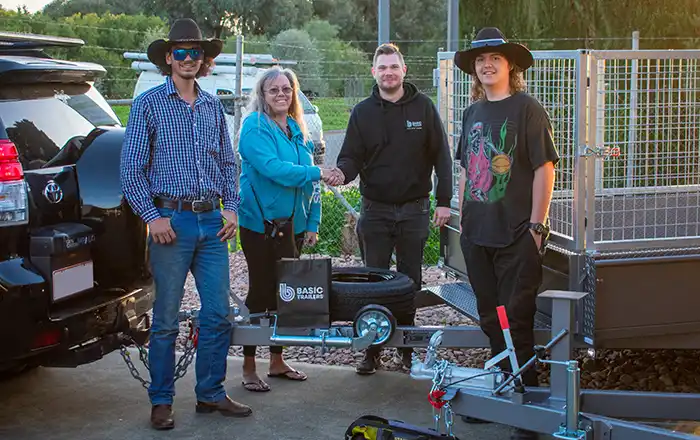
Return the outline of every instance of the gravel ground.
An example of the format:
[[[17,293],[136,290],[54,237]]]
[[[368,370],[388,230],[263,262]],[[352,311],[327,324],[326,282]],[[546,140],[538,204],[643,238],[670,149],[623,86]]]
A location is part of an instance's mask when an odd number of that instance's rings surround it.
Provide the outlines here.
[[[700,351],[680,350],[625,350],[621,351],[599,350],[593,353],[586,350],[576,356],[582,366],[581,382],[583,388],[700,393]],[[317,347],[290,347],[285,349],[285,359],[300,362],[330,365],[354,365],[360,361],[363,354],[346,349],[330,349],[322,355]],[[417,310],[416,325],[474,325],[473,321],[447,306],[435,306]],[[440,349],[440,356],[463,366],[482,368],[490,354],[488,349]],[[230,260],[232,291],[242,301],[248,293],[247,265],[242,252],[232,253]],[[182,306],[183,310],[199,308],[199,299],[192,276],[187,278]],[[382,370],[404,371],[394,348],[382,350]],[[425,268],[423,280],[430,285],[447,282],[440,268]],[[359,266],[362,262],[356,258],[333,258],[333,266]],[[187,334],[187,329],[182,325],[177,347],[182,350]],[[258,347],[258,358],[269,358],[269,352],[266,347]],[[545,385],[548,380],[546,367],[540,370],[540,380]],[[231,347],[230,354],[234,356],[242,356],[242,347]],[[426,349],[416,349],[422,359]]]

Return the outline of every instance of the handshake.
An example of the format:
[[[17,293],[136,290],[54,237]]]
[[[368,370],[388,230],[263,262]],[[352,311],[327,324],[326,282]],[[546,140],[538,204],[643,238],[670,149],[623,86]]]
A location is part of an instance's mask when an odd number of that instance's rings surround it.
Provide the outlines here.
[[[327,185],[334,186],[342,185],[345,181],[345,176],[343,172],[337,167],[329,168],[321,167],[321,178]]]

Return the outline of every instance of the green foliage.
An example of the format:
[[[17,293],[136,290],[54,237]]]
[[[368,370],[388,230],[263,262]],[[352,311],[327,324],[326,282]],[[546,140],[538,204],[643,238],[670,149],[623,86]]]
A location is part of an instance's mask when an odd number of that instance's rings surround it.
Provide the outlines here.
[[[51,49],[46,51],[52,56],[63,59],[98,63],[107,69],[107,75],[96,82],[96,86],[100,92],[108,98],[132,97],[136,79],[135,73],[130,67],[130,61],[123,59],[123,52],[136,50],[143,45],[145,35],[155,32],[167,33],[166,25],[159,17],[140,15],[121,15],[105,14],[100,16],[96,14],[76,15],[51,20],[42,14],[29,14],[0,10],[0,24],[4,30],[11,31],[79,38],[85,41],[85,46],[73,49]]]
[[[274,37],[270,44],[270,51],[276,58],[296,60],[297,64],[294,69],[300,78],[303,90],[312,90],[322,96],[326,96],[328,90],[328,86],[322,74],[323,72],[321,64],[322,56],[320,52],[306,31],[297,29],[290,29],[281,32]]]
[[[144,2],[137,0],[126,1],[114,0],[54,0],[44,7],[43,13],[53,19],[72,16],[76,14],[96,14],[101,15],[109,13],[116,14],[137,15],[144,12]]]
[[[367,77],[370,70],[370,62],[360,50],[350,44],[338,39],[338,27],[324,20],[312,19],[301,28],[290,28],[274,35],[253,35],[244,39],[244,52],[249,53],[270,53],[278,59],[295,60],[298,64],[291,67],[298,76],[303,90],[313,91],[317,96],[343,96],[345,90],[346,78]],[[236,53],[236,37],[231,37],[226,40],[224,51],[228,53]]]
[[[371,62],[361,50],[344,41],[338,39],[338,27],[325,20],[313,19],[305,25],[304,30],[309,34],[322,57],[322,68],[329,90],[329,94],[323,96],[344,96],[346,79],[367,77],[371,67]]]
[[[312,253],[319,253],[325,255],[337,256],[341,255],[342,245],[342,231],[347,223],[346,216],[347,209],[331,191],[326,190],[322,192],[322,220],[319,229],[319,240],[315,247],[306,249],[305,252]],[[348,202],[357,211],[359,211],[360,203],[360,192],[352,189],[341,192]]]
[[[333,130],[346,130],[352,106],[348,105],[343,98],[316,98],[313,102],[319,109],[319,115],[323,123],[323,127],[324,131]]]
[[[678,0],[674,2],[663,2],[655,0],[620,0],[614,2],[607,0],[495,0],[486,3],[476,0],[462,0],[460,4],[460,28],[465,39],[471,39],[479,28],[486,26],[495,26],[501,28],[511,40],[523,39],[528,47],[536,50],[555,49],[563,50],[584,48],[605,49],[631,49],[631,33],[636,30],[641,31],[641,49],[695,48],[700,37],[700,3],[694,0]],[[555,42],[551,39],[569,39]],[[687,39],[693,35],[695,39]]]

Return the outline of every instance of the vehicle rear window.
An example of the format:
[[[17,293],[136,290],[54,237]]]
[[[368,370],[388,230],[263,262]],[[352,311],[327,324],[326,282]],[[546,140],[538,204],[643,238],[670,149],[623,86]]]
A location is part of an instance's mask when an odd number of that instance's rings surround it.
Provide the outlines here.
[[[0,87],[0,118],[5,128],[8,138],[14,142],[18,149],[23,167],[31,169],[39,167],[51,159],[67,144],[79,141],[97,126],[121,126],[119,119],[98,91],[88,84],[68,84],[48,83],[28,85]]]

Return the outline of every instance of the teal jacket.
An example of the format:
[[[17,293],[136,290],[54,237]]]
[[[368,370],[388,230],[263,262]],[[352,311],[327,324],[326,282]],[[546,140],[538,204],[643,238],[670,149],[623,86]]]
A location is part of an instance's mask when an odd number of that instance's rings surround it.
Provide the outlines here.
[[[260,205],[267,220],[290,217],[295,202],[294,222],[295,234],[306,232],[318,232],[321,216],[320,184],[321,169],[313,164],[313,142],[309,140],[305,143],[299,126],[293,118],[287,117],[288,124],[292,132],[291,141],[267,114],[252,111],[244,120],[241,129],[238,148],[241,159],[240,193],[241,201],[238,213],[240,226],[259,233],[264,233],[264,225]],[[257,203],[252,190],[253,188],[261,205]],[[295,188],[297,192],[295,201]]]

